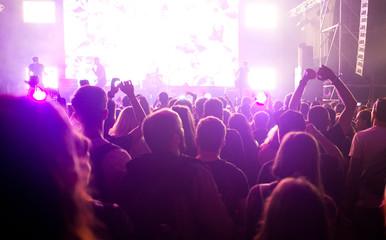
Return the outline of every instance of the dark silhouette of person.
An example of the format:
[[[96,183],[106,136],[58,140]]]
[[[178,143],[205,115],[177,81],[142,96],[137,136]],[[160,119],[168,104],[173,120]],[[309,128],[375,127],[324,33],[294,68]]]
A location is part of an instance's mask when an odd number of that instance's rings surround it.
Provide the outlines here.
[[[177,113],[168,109],[163,109],[150,114],[144,121],[142,127],[144,138],[151,151],[151,153],[132,160],[127,165],[127,173],[121,185],[121,200],[119,204],[126,210],[133,222],[136,239],[228,239],[232,238],[233,223],[220,197],[212,175],[207,167],[197,159],[181,154],[180,146],[184,144],[184,133],[181,119]]]
[[[116,198],[118,185],[124,177],[126,169],[125,166],[131,159],[130,155],[123,149],[116,145],[111,143],[104,138],[103,133],[104,122],[108,115],[107,104],[107,96],[102,88],[95,86],[83,86],[76,91],[72,100],[72,105],[75,111],[74,116],[81,124],[83,134],[90,139],[92,143],[92,147],[90,151],[91,162],[92,168],[89,186],[92,191],[90,195],[94,198],[109,203],[116,203]]]
[[[39,62],[39,58],[35,56],[35,57],[32,58],[33,63],[28,66],[29,70],[29,75],[32,76],[38,76],[39,80],[42,81],[43,79],[44,69],[44,65],[40,63]]]
[[[238,168],[242,169],[242,168],[246,162],[246,157],[244,149],[244,145],[240,134],[236,129],[227,128],[226,137],[226,142],[224,146],[221,150],[221,158],[230,162],[237,166]],[[217,98],[212,98],[207,100],[204,104],[203,117],[213,116],[223,121],[223,104],[221,100]]]
[[[1,214],[3,221],[2,231],[4,235],[16,239],[97,239],[92,231],[94,219],[93,214],[88,207],[82,196],[83,190],[78,175],[78,160],[75,155],[74,134],[63,110],[56,108],[48,102],[35,102],[23,97],[0,96],[0,129],[2,140],[0,147],[0,182],[3,196],[1,200],[2,207]]]
[[[241,235],[245,226],[245,202],[248,192],[249,192],[248,181],[243,171],[236,167],[235,165],[220,158],[220,152],[225,143],[226,126],[224,125],[222,121],[215,117],[211,116],[202,119],[199,121],[196,132],[196,141],[198,149],[198,154],[197,158],[206,164],[210,169],[213,175],[222,199],[227,209],[235,224],[236,229],[236,234]]]
[[[105,87],[106,83],[107,83],[106,74],[104,66],[100,63],[100,61],[99,57],[95,57],[94,60],[94,64],[93,71],[97,78],[96,83],[95,85],[102,88]]]
[[[247,61],[243,61],[243,63],[241,67],[237,70],[236,75],[235,85],[239,90],[239,98],[240,100],[243,96],[243,92],[246,87],[247,89],[248,83],[248,76],[249,70],[248,63]]]

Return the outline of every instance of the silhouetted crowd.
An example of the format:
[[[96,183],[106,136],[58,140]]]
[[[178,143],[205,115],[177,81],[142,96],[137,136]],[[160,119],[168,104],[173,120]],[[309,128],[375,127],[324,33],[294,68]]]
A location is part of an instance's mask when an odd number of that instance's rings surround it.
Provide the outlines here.
[[[102,88],[86,84],[77,89],[69,103],[50,101],[38,101],[30,97],[0,96],[0,130],[2,141],[0,149],[1,209],[3,236],[12,239],[172,239],[301,240],[305,239],[330,240],[385,239],[386,127],[386,97],[360,106],[343,81],[329,67],[321,66],[317,71],[307,69],[294,92],[287,95],[283,101],[268,96],[266,103],[261,103],[250,97],[243,97],[239,105],[229,100],[227,96],[214,98],[199,97],[194,93],[188,92],[193,100],[173,98],[165,92],[159,93],[157,101],[151,107],[146,97],[136,94],[132,81],[124,81],[116,85],[116,78],[107,92]],[[308,81],[316,78],[323,81],[331,81],[340,97],[339,101],[309,102],[301,100]],[[125,95],[118,100],[118,92]]]

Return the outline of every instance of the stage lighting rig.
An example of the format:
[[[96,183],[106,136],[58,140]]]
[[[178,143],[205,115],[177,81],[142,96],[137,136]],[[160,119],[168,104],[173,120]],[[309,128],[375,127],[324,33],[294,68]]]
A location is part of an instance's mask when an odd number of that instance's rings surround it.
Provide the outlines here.
[[[319,4],[323,0],[306,0],[294,8],[289,11],[291,17],[295,17],[305,13],[306,11]]]

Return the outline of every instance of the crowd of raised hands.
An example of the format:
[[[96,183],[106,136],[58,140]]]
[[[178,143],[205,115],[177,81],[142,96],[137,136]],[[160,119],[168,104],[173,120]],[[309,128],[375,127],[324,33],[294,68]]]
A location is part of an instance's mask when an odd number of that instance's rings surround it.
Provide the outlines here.
[[[12,238],[47,239],[251,239],[265,240],[282,239],[384,239],[385,229],[384,195],[386,162],[377,160],[386,157],[386,99],[379,99],[373,104],[357,106],[357,101],[342,80],[329,67],[321,66],[318,70],[306,69],[296,89],[282,100],[269,96],[264,104],[249,96],[243,96],[239,104],[225,96],[207,98],[188,91],[193,100],[175,98],[162,91],[152,107],[146,98],[136,94],[132,82],[113,79],[108,91],[95,86],[85,85],[77,90],[69,103],[64,105],[5,95],[0,96],[0,130],[2,134],[0,173],[3,195],[4,235]],[[339,95],[339,101],[307,102],[302,97],[308,81],[331,81]]]

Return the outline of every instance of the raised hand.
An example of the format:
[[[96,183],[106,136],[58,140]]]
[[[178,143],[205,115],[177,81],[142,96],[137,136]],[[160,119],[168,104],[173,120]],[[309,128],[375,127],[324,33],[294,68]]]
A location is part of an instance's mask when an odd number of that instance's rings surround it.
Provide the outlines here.
[[[303,79],[307,81],[313,79],[317,78],[316,77],[316,72],[312,69],[309,68],[305,70],[303,75]]]
[[[317,73],[317,77],[318,79],[323,81],[328,79],[333,80],[337,77],[333,71],[329,68],[323,65],[318,69]]]
[[[111,93],[115,95],[119,90],[118,84],[120,81],[120,79],[118,78],[113,78],[111,82],[110,91]]]
[[[130,97],[135,97],[134,88],[134,87],[131,80],[127,80],[129,81],[124,81],[119,84],[118,86],[121,90],[123,92]]]

